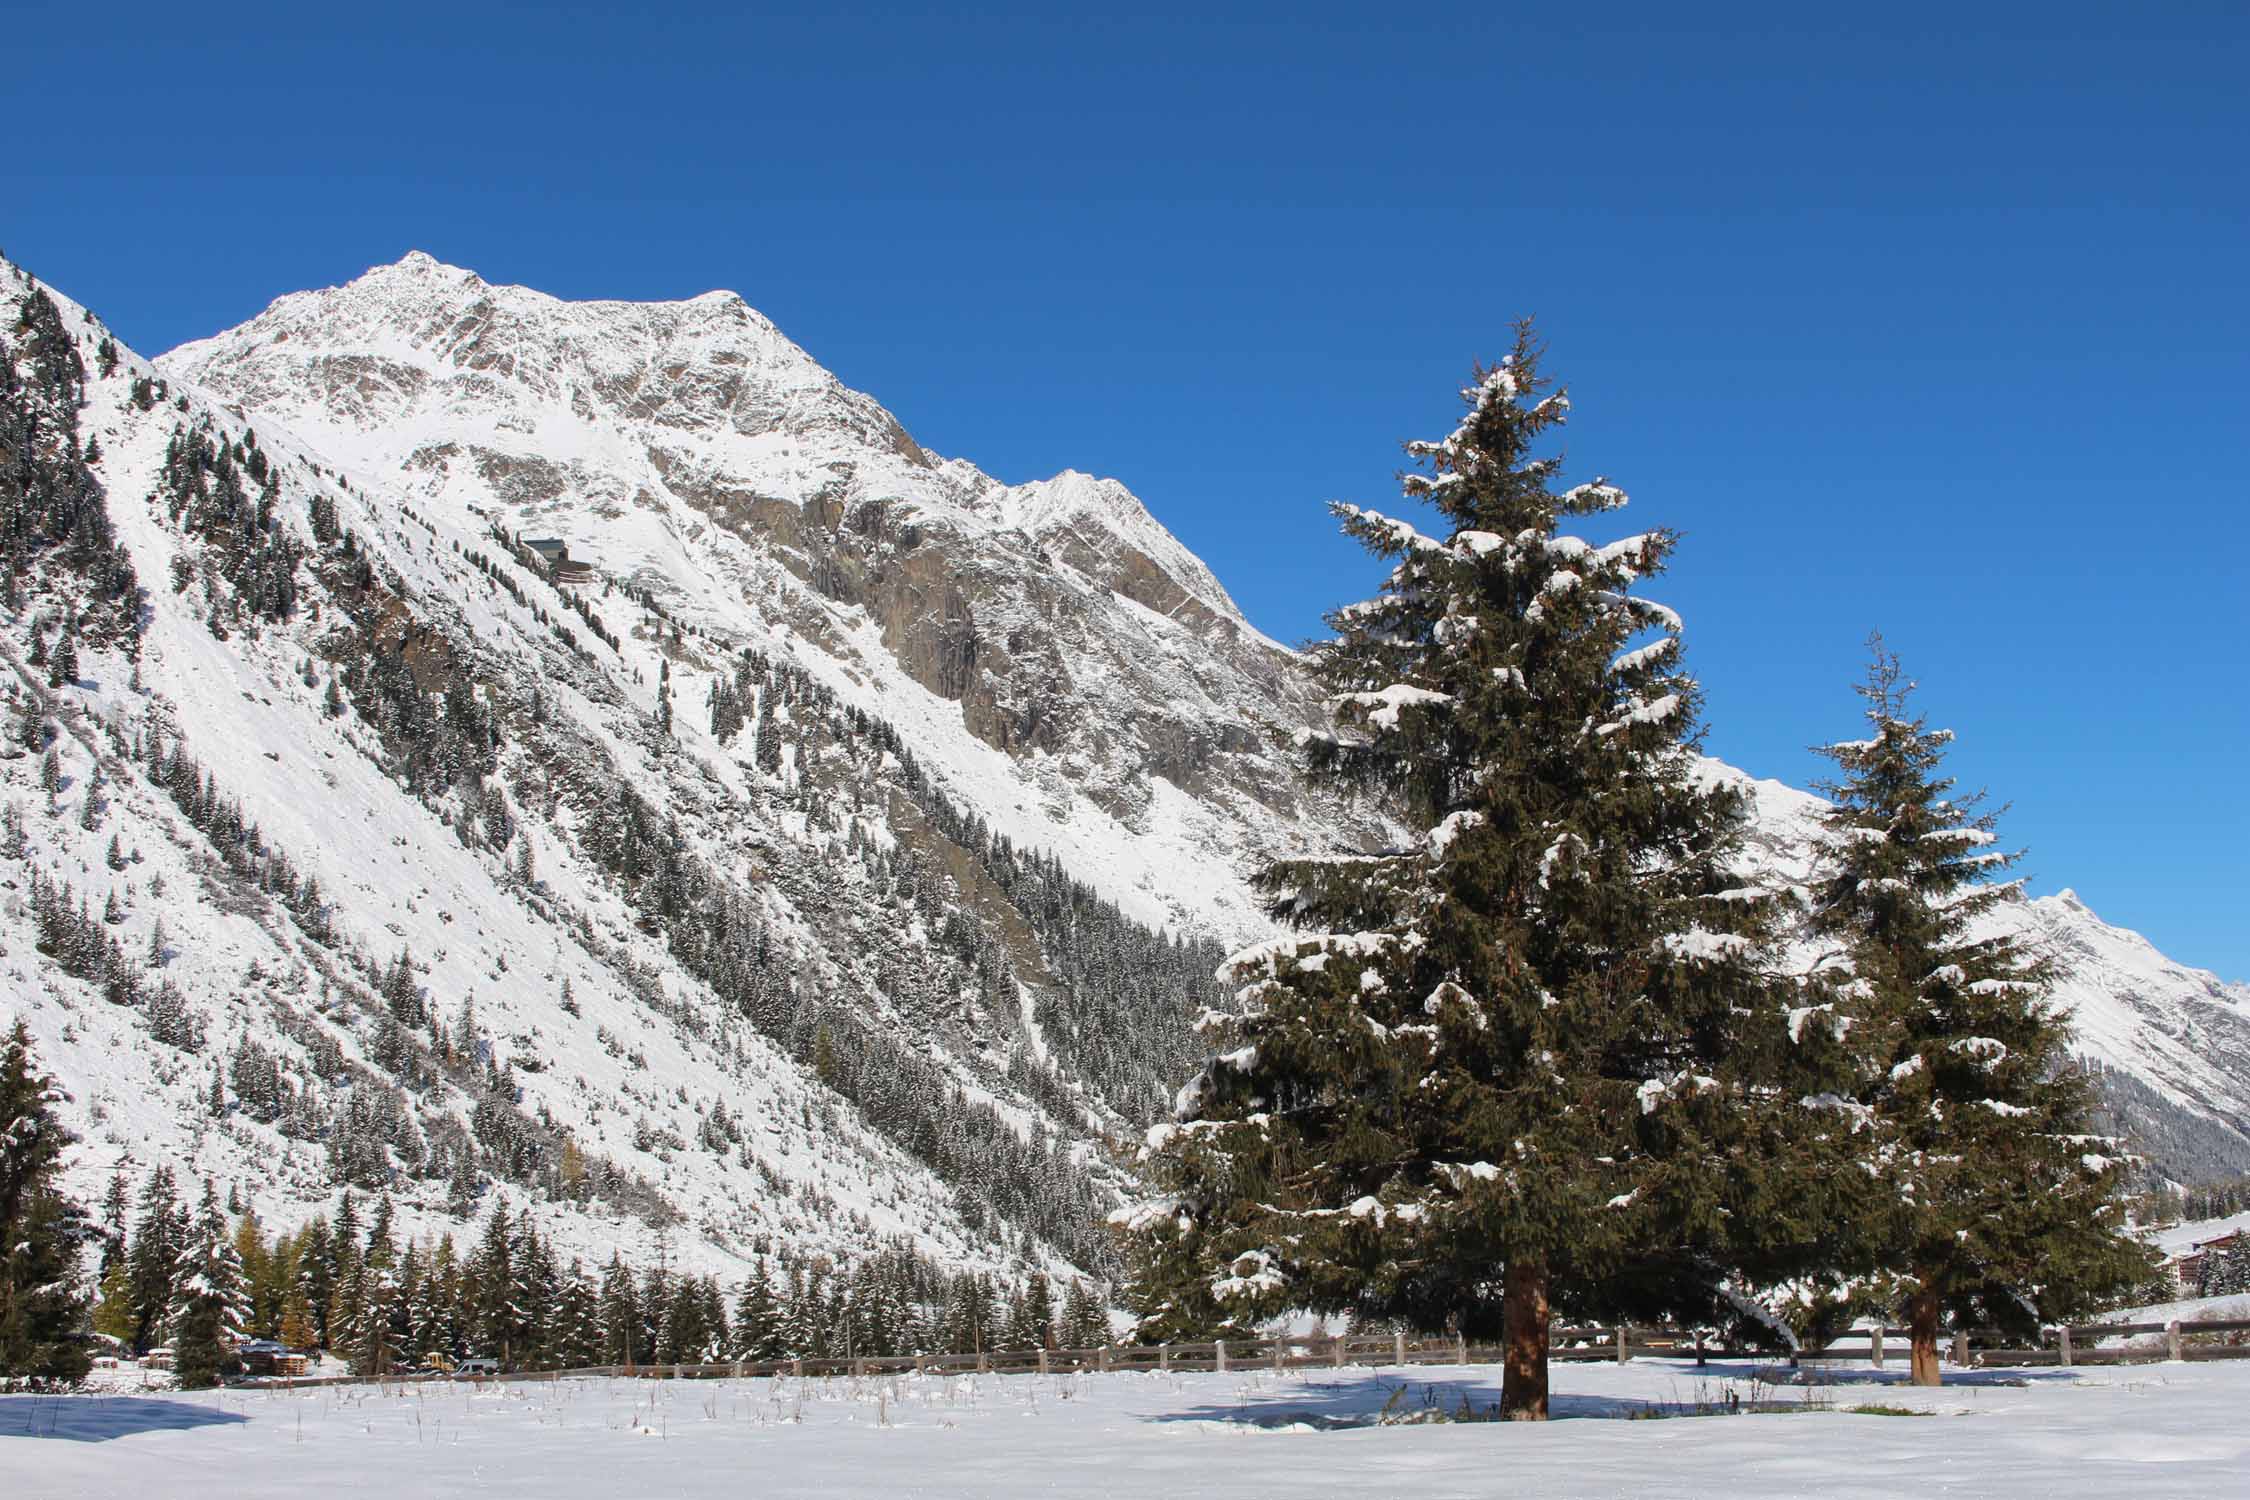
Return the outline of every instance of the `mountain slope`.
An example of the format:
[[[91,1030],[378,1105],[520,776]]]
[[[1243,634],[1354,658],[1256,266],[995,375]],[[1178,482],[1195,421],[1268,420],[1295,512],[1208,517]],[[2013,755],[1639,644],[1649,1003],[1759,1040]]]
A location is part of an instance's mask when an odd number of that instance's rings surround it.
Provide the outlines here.
[[[1310,720],[1315,706],[1290,654],[1251,630],[1216,579],[1121,486],[1075,473],[1016,487],[925,452],[873,399],[847,390],[735,295],[717,292],[676,304],[566,303],[524,288],[496,286],[418,254],[338,288],[285,297],[244,327],[165,355],[161,368],[298,437],[353,479],[383,486],[437,518],[561,538],[611,584],[651,592],[673,619],[789,653],[840,692],[885,706],[939,770],[1017,842],[1054,850],[1138,918],[1246,933],[1259,928],[1239,880],[1249,861],[1335,823],[1303,806],[1277,741]]]
[[[565,1249],[731,1270],[765,1246],[847,1255],[900,1239],[957,1265],[1105,1267],[1097,1210],[1123,1181],[1105,1142],[1154,1118],[1193,1059],[1185,1026],[1224,944],[1267,932],[1243,877],[1271,854],[1384,840],[1383,819],[1300,791],[1288,742],[1319,710],[1302,663],[1247,625],[1219,582],[1120,485],[1074,473],[1015,487],[928,452],[729,293],[674,304],[566,303],[413,256],[340,288],[289,296],[243,327],[144,364],[69,301],[1,268],[15,412],[7,470],[41,495],[0,608],[11,750],[0,762],[0,984],[73,1094],[80,1192],[163,1161],[240,1186],[270,1222],[293,1223],[346,1184],[393,1193],[406,1231],[455,1226],[499,1200],[531,1206]],[[2125,1118],[2174,1172],[2250,1161],[2250,993],[2177,965],[2063,897],[2006,909],[2075,961],[2065,996]],[[1818,801],[1756,782],[1756,857],[1783,879],[1803,878]],[[555,537],[589,572],[568,583],[516,541]],[[68,632],[78,663],[63,677],[48,662]]]
[[[1177,1032],[1214,955],[1131,922],[1038,851],[996,835],[893,728],[782,657],[674,617],[653,592],[570,597],[472,516],[429,516],[144,367],[67,300],[45,298],[59,341],[91,374],[58,380],[34,456],[92,486],[149,593],[136,628],[94,640],[88,570],[60,547],[36,559],[9,640],[78,638],[78,666],[53,687],[16,651],[11,695],[25,751],[6,764],[8,805],[29,831],[6,931],[7,977],[84,1112],[83,1188],[169,1160],[243,1186],[270,1220],[291,1222],[346,1183],[398,1193],[408,1228],[479,1208],[489,1193],[543,1203],[566,1245],[595,1255],[670,1233],[682,1258],[732,1261],[773,1242],[849,1252],[900,1236],[954,1263],[1102,1263],[1103,1131],[1161,1099],[1179,1059],[1130,1043],[1133,1029]],[[962,777],[1009,763],[964,735]],[[911,711],[931,696],[900,675]]]

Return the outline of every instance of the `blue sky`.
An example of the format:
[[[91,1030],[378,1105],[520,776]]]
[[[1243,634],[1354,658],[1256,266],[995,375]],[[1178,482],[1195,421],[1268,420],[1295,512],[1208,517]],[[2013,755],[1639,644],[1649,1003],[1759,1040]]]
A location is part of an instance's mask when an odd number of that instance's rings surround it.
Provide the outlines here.
[[[9,20],[10,188],[0,247],[98,310],[147,353],[234,324],[287,290],[335,283],[412,248],[560,295],[659,298],[733,287],[847,380],[880,396],[925,444],[1016,480],[1071,466],[1120,477],[1217,570],[1258,625],[1292,641],[1376,576],[1328,527],[1322,500],[1389,501],[1401,438],[1442,434],[1471,359],[1500,352],[1512,317],[1535,315],[1577,403],[1567,451],[1579,478],[1605,471],[1637,497],[1630,520],[1686,533],[1664,596],[1685,612],[1716,751],[1764,776],[1811,777],[1806,745],[1852,732],[1864,635],[1879,625],[1959,739],[1956,769],[2005,801],[2038,891],[2066,886],[2183,960],[2250,978],[2250,732],[2242,654],[2250,433],[2250,13],[2239,4],[1898,6],[1832,19],[1823,7],[1526,6],[1029,8],[595,7],[396,4],[336,19],[324,7],[18,6]]]

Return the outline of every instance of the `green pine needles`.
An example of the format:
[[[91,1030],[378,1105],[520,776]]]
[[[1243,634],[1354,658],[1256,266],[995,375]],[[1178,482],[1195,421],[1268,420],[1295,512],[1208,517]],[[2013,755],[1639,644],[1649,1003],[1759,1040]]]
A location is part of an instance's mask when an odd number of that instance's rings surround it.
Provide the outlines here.
[[[63,1155],[75,1139],[58,1118],[57,1108],[68,1097],[38,1065],[27,1026],[18,1019],[0,1042],[0,1387],[22,1382],[38,1386],[70,1385],[85,1376],[90,1358],[78,1336],[88,1303],[77,1264],[89,1234],[83,1210],[63,1193],[60,1181]]]
[[[1149,1327],[1158,1333],[1232,1327],[1283,1308],[1311,1308],[1506,1337],[1505,1411],[1544,1416],[1549,1312],[1708,1314],[1745,1269],[1773,1275],[1805,1258],[1822,1231],[1819,1160],[1848,1132],[1801,1102],[1833,1081],[1832,1049],[1794,1045],[1774,941],[1785,901],[1735,872],[1741,798],[1705,772],[1696,753],[1698,688],[1682,667],[1679,617],[1634,590],[1662,570],[1676,539],[1662,529],[1598,543],[1564,532],[1564,522],[1617,512],[1627,497],[1604,480],[1558,489],[1558,461],[1533,450],[1569,411],[1564,393],[1548,391],[1528,325],[1510,356],[1464,392],[1469,413],[1445,440],[1407,445],[1422,467],[1402,484],[1450,525],[1442,538],[1369,510],[1337,506],[1345,531],[1395,567],[1377,598],[1334,611],[1315,666],[1332,694],[1336,730],[1304,744],[1311,778],[1389,798],[1413,836],[1399,849],[1274,865],[1261,877],[1272,913],[1304,931],[1229,959],[1236,1006],[1202,1021],[1218,1053],[1180,1096],[1177,1122],[1151,1131],[1145,1164],[1163,1196],[1125,1216]]]
[[[1824,865],[1813,898],[1812,929],[1834,944],[1816,977],[1830,985],[1837,1009],[1855,1014],[1860,1084],[1834,1106],[1856,1118],[1872,1182],[1858,1226],[1877,1305],[1902,1309],[1912,1329],[1914,1379],[1937,1384],[1939,1323],[2022,1328],[2084,1312],[2100,1297],[2146,1281],[2153,1270],[2147,1247],[2126,1233],[2121,1195],[2127,1160],[2114,1140],[2089,1134],[2090,1082],[2068,1057],[2069,1023],[2046,1002],[2057,964],[1979,919],[2016,896],[2020,883],[1992,881],[2021,857],[1997,848],[1997,813],[1980,810],[1981,795],[1960,796],[1941,767],[1952,736],[1910,713],[1911,683],[1876,636],[1869,675],[1861,688],[1871,737],[1821,747],[1841,774],[1819,788],[1831,798]]]

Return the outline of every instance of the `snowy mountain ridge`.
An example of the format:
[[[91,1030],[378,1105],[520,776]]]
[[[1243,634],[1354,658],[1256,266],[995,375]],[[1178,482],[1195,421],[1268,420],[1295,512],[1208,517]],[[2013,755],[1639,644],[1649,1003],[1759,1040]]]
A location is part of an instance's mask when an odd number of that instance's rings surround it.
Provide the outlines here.
[[[1287,652],[1251,629],[1217,580],[1120,484],[1072,472],[1016,487],[925,452],[874,399],[849,390],[732,293],[674,303],[567,303],[521,287],[497,287],[418,253],[337,288],[286,296],[245,326],[163,356],[160,369],[299,439],[353,479],[522,532],[557,534],[605,577],[655,591],[675,616],[774,640],[843,691],[881,693],[942,741],[946,769],[976,783],[1011,836],[1086,856],[1088,875],[1145,920],[1258,930],[1232,867],[1209,879],[1211,846],[1278,851],[1261,829],[1299,794],[1258,738],[1307,723],[1314,705]],[[1031,798],[1035,816],[1013,818],[1016,798]]]
[[[1121,484],[1076,473],[1017,487],[924,451],[874,399],[849,390],[732,293],[667,304],[566,303],[413,255],[339,288],[289,295],[245,326],[144,363],[57,293],[58,324],[86,372],[67,459],[46,415],[39,462],[89,476],[148,597],[137,642],[82,637],[75,677],[55,684],[36,661],[91,611],[98,569],[70,545],[44,551],[0,634],[15,722],[44,721],[49,738],[0,758],[0,804],[27,829],[20,855],[0,861],[0,985],[75,1098],[79,1190],[165,1162],[239,1185],[270,1222],[295,1223],[344,1184],[393,1194],[406,1232],[453,1228],[498,1200],[530,1206],[565,1249],[732,1270],[769,1244],[844,1255],[902,1239],[955,1264],[1102,1267],[1096,1209],[1123,1181],[1104,1143],[1148,1121],[1187,1069],[1186,1014],[1206,996],[1218,946],[1268,932],[1244,878],[1268,856],[1388,838],[1377,814],[1308,797],[1294,781],[1289,736],[1319,713],[1303,663],[1247,625],[1222,586]],[[2250,992],[2177,965],[2064,896],[2006,909],[2074,960],[2065,993],[2085,1045],[2176,1160],[2250,1162]],[[1756,782],[1756,856],[1792,880],[1810,859],[1818,799]],[[568,585],[511,542],[553,536],[592,573]],[[58,881],[85,907],[81,923],[35,909]],[[39,285],[0,266],[11,306]],[[18,328],[10,355],[32,370],[34,334]],[[135,1003],[103,998],[130,968]],[[86,957],[87,931],[125,957]]]

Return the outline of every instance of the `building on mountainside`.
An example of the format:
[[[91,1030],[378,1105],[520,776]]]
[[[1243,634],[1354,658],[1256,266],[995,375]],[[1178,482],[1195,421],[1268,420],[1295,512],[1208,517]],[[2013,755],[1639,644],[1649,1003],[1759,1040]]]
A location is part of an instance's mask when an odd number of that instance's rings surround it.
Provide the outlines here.
[[[559,585],[589,582],[594,574],[591,563],[569,557],[567,541],[557,538],[539,538],[520,542],[519,547],[529,563],[545,572]]]
[[[2197,1242],[2172,1263],[2182,1294],[2196,1296],[2215,1296],[2250,1291],[2250,1231],[2238,1229],[2209,1240]]]

